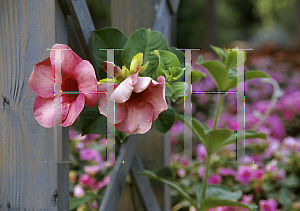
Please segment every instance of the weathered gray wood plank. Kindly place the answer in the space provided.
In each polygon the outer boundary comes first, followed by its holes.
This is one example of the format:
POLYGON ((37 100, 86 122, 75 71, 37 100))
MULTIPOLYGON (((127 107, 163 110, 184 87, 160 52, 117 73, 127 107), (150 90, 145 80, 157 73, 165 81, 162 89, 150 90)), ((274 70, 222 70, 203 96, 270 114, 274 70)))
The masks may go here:
MULTIPOLYGON (((5 211, 9 206, 11 210, 45 210, 49 211, 56 210, 68 210, 68 194, 65 193, 68 188, 68 183, 63 182, 68 176, 68 165, 64 166, 53 163, 45 163, 45 161, 55 160, 53 157, 55 149, 53 143, 54 134, 53 129, 48 129, 41 127, 35 119, 33 113, 33 106, 36 95, 32 93, 28 86, 28 80, 35 64, 49 57, 49 51, 45 50, 57 42, 62 43, 66 43, 66 34, 64 29, 66 26, 66 22, 58 5, 58 2, 54 0, 44 0, 34 1, 0 0, 0 7, 0 105, 0 129, 1 133, 0 140, 0 207, 5 211), (58 205, 55 205, 52 197, 56 189, 58 193, 58 205)), ((66 141, 64 146, 66 151, 68 147, 68 130, 62 130, 66 141)))
POLYGON ((116 210, 120 198, 124 187, 125 185, 125 181, 130 169, 131 165, 132 165, 132 161, 136 153, 137 143, 139 135, 137 134, 129 137, 125 139, 120 150, 119 155, 116 161, 110 180, 110 182, 107 188, 100 207, 99 211, 112 211, 116 210))
POLYGON ((69 0, 65 0, 66 4, 70 13, 75 27, 79 38, 81 43, 82 48, 85 54, 86 59, 89 60, 96 68, 96 63, 93 54, 92 38, 92 34, 95 29, 94 25, 92 20, 85 0, 83 1, 69 0))
POLYGON ((130 171, 130 175, 133 182, 138 191, 140 196, 141 196, 143 204, 147 211, 153 211, 151 210, 159 211, 161 210, 151 186, 150 182, 147 176, 144 176, 139 173, 145 170, 141 159, 139 155, 135 153, 130 171))

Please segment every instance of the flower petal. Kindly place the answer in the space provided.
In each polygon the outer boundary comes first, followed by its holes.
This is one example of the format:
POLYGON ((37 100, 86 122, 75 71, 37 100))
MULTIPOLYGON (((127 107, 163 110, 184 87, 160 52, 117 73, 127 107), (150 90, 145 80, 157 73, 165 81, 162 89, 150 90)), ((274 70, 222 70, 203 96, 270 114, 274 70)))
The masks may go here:
POLYGON ((64 49, 62 50, 61 51, 61 63, 62 61, 61 68, 62 66, 61 73, 62 75, 66 75, 69 77, 74 78, 73 73, 73 71, 76 67, 82 60, 68 45, 60 44, 57 44, 53 45, 51 50, 50 53, 50 59, 53 70, 55 66, 55 49, 64 49))
POLYGON ((134 86, 134 87, 133 91, 137 93, 141 92, 148 88, 149 85, 152 80, 150 77, 138 77, 137 80, 137 82, 134 86))
POLYGON ((123 103, 127 101, 129 99, 134 88, 134 86, 137 82, 137 77, 138 73, 136 73, 127 78, 118 86, 110 97, 111 102, 112 101, 115 100, 116 103, 123 103))
POLYGON ((71 103, 70 105, 68 114, 65 120, 63 121, 62 126, 65 127, 72 125, 83 109, 85 103, 85 99, 83 94, 79 94, 76 100, 71 103))
POLYGON ((145 96, 145 100, 150 103, 151 103, 154 109, 153 114, 153 121, 155 121, 160 113, 163 111, 168 109, 167 102, 166 104, 165 97, 165 90, 164 77, 161 78, 159 77, 157 82, 153 80, 152 81, 149 87, 149 88, 144 91, 143 96, 145 96))
MULTIPOLYGON (((53 70, 50 62, 50 58, 48 58, 38 63, 34 66, 33 71, 29 79, 28 84, 29 88, 35 93, 40 96, 44 98, 53 98, 54 96, 54 70, 53 70)), ((61 80, 60 78, 56 80, 56 84, 61 84, 61 80)))
POLYGON ((74 76, 78 83, 78 88, 80 92, 84 92, 83 94, 85 98, 85 102, 87 106, 94 107, 97 105, 97 97, 96 93, 97 89, 97 81, 94 69, 90 62, 86 60, 82 60, 76 67, 73 72, 74 76))
POLYGON ((116 129, 123 132, 130 134, 143 134, 150 130, 152 123, 153 112, 153 108, 151 104, 147 102, 142 102, 138 103, 134 101, 130 101, 125 103, 128 108, 128 113, 127 117, 123 121, 118 124, 115 125, 116 129))
MULTIPOLYGON (((109 102, 107 106, 107 101, 106 94, 98 94, 99 106, 99 110, 101 114, 107 116, 106 113, 106 108, 113 108, 115 105, 115 119, 114 121, 113 116, 109 115, 109 117, 108 121, 116 124, 121 122, 126 118, 127 114, 127 108, 125 104, 123 103, 116 103, 116 101, 114 106, 114 102, 109 100, 109 102)), ((98 92, 107 90, 106 89, 106 84, 100 84, 98 88, 98 92)), ((107 83, 108 89, 117 84, 107 83)), ((109 93, 108 98, 110 98, 111 94, 112 93, 109 93)))
MULTIPOLYGON (((54 127, 54 117, 55 113, 54 98, 45 98, 41 97, 38 95, 35 100, 34 106, 33 111, 34 109, 34 116, 41 126, 48 128, 54 127)), ((68 112, 68 109, 64 106, 63 105, 62 114, 62 119, 65 119, 68 112)), ((57 123, 55 124, 57 125, 61 123, 61 122, 57 123)))

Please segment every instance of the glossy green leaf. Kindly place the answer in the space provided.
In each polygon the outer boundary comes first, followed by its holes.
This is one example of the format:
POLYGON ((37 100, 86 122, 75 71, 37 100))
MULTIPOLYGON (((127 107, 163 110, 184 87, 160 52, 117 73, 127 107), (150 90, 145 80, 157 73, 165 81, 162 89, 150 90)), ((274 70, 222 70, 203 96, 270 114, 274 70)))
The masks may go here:
POLYGON ((84 106, 84 108, 80 114, 80 119, 82 126, 82 135, 91 134, 99 134, 104 135, 106 134, 106 130, 107 118, 101 114, 100 114, 98 106, 94 107, 92 107, 84 106))
POLYGON ((215 82, 217 86, 219 91, 226 91, 227 86, 228 88, 229 80, 229 76, 227 71, 221 63, 216 61, 205 61, 207 62, 203 62, 201 65, 206 68, 209 73, 215 82))
MULTIPOLYGON (((243 194, 244 193, 240 190, 232 191, 227 187, 222 185, 212 185, 208 184, 206 188, 206 198, 213 197, 215 197, 220 199, 233 200, 237 200, 241 198, 243 194)), ((197 200, 200 204, 201 203, 202 193, 203 184, 200 184, 197 189, 196 196, 197 196, 197 200)))
MULTIPOLYGON (((267 73, 260 71, 247 71, 244 76, 246 81, 257 78, 270 78, 270 77, 267 73)), ((239 77, 240 79, 237 84, 237 77, 234 77, 229 83, 226 89, 227 90, 237 87, 240 83, 244 81, 244 78, 240 77, 239 77)))
POLYGON ((178 186, 176 184, 162 178, 157 176, 157 175, 150 171, 146 170, 142 172, 141 173, 141 174, 147 176, 152 179, 159 181, 169 186, 178 192, 183 198, 187 200, 195 207, 197 207, 197 203, 183 190, 178 186))
POLYGON ((123 64, 128 68, 130 67, 131 61, 134 56, 139 53, 143 53, 143 65, 149 61, 149 62, 147 69, 140 75, 150 77, 156 80, 157 78, 156 72, 157 68, 154 70, 154 66, 158 64, 158 59, 156 55, 150 54, 155 50, 168 50, 168 46, 166 41, 164 37, 160 32, 143 29, 139 29, 133 33, 129 38, 124 46, 123 51, 122 58, 123 56, 123 64))
POLYGON ((173 92, 171 98, 174 103, 178 97, 183 96, 184 92, 187 90, 188 86, 189 85, 185 82, 170 82, 169 84, 172 88, 173 92))
POLYGON ((211 208, 222 206, 233 206, 246 208, 251 211, 253 210, 248 206, 242 203, 234 201, 224 199, 220 199, 215 197, 209 197, 202 200, 201 203, 200 211, 205 211, 211 208))
POLYGON ((84 196, 80 197, 70 197, 69 200, 69 209, 70 211, 76 208, 82 204, 90 201, 97 198, 101 198, 104 196, 96 194, 92 192, 87 192, 84 196))
POLYGON ((235 131, 230 137, 229 137, 220 144, 218 146, 214 147, 214 151, 216 151, 225 146, 229 144, 236 143, 237 139, 238 140, 244 139, 244 134, 245 136, 245 139, 250 139, 257 138, 266 139, 267 137, 267 135, 263 133, 259 133, 255 131, 245 131, 245 134, 244 133, 244 132, 238 132, 237 135, 235 131))
POLYGON ((228 138, 233 134, 233 131, 232 131, 225 129, 220 129, 211 131, 207 134, 208 136, 209 143, 208 144, 208 153, 212 153, 216 151, 226 140, 228 138))
POLYGON ((192 83, 197 82, 195 81, 199 81, 203 78, 206 77, 206 74, 200 71, 196 70, 192 70, 192 83))
MULTIPOLYGON (((176 55, 171 52, 163 50, 157 50, 153 51, 153 54, 157 56, 159 60, 159 64, 157 68, 157 77, 161 76, 161 75, 165 77, 168 80, 166 81, 171 81, 169 77, 172 75, 172 72, 168 72, 170 73, 166 75, 163 70, 168 70, 174 67, 178 67, 180 70, 180 64, 178 59, 176 55)), ((179 78, 181 74, 177 77, 179 78)))
POLYGON ((231 50, 227 55, 226 59, 225 60, 224 64, 227 70, 230 70, 231 68, 235 68, 240 66, 244 64, 244 53, 236 50, 231 50), (238 54, 242 56, 243 60, 238 62, 240 63, 237 63, 237 56, 238 54))
POLYGON ((172 67, 169 72, 171 73, 170 78, 171 81, 174 81, 180 78, 182 75, 184 71, 184 68, 176 67, 172 67))
MULTIPOLYGON (((208 146, 207 144, 208 142, 207 137, 208 139, 207 132, 208 134, 210 130, 205 123, 202 123, 197 120, 198 119, 192 118, 192 120, 186 119, 186 124, 188 128, 192 130, 192 131, 196 136, 202 143, 205 147, 207 150, 208 146)), ((176 117, 180 122, 184 123, 184 115, 178 114, 176 112, 176 117)))
POLYGON ((210 47, 215 51, 217 55, 219 55, 222 60, 223 64, 224 63, 227 55, 226 54, 221 48, 217 47, 211 45, 210 47))
POLYGON ((159 131, 161 133, 165 133, 170 130, 174 123, 176 119, 176 117, 174 109, 171 107, 168 108, 168 109, 160 113, 158 117, 153 123, 153 124, 157 131, 159 131))
MULTIPOLYGON (((99 79, 106 78, 107 75, 105 71, 104 73, 103 61, 107 61, 107 51, 105 50, 98 50, 101 49, 122 49, 128 39, 126 35, 118 29, 109 27, 102 29, 93 31, 93 53, 97 64, 98 70, 96 74, 99 79)), ((116 65, 121 67, 123 63, 122 60, 122 50, 119 50, 115 51, 115 63, 116 65)))
POLYGON ((166 83, 165 92, 165 96, 167 97, 171 97, 173 93, 173 89, 172 88, 169 84, 170 83, 166 83))
POLYGON ((198 60, 195 62, 200 65, 204 62, 204 61, 203 57, 201 56, 203 55, 199 55, 198 60))
POLYGON ((124 132, 117 130, 115 130, 115 134, 119 139, 121 144, 125 139, 125 138, 129 136, 131 134, 128 134, 124 132))
POLYGON ((163 165, 161 166, 156 167, 150 170, 152 171, 152 172, 159 177, 163 178, 164 179, 171 179, 175 176, 174 175, 172 168, 168 166, 163 165))
POLYGON ((180 67, 183 68, 185 67, 184 61, 185 63, 185 57, 184 52, 180 50, 175 50, 179 48, 174 47, 170 47, 169 50, 170 52, 174 53, 177 57, 180 63, 180 67))

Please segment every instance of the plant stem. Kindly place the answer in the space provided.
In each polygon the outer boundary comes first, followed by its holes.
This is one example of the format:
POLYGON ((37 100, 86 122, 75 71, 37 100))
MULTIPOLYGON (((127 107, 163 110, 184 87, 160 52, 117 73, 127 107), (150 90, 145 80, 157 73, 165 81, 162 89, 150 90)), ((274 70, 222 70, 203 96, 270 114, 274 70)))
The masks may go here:
POLYGON ((202 193, 202 199, 206 198, 205 197, 207 183, 209 170, 210 164, 211 154, 208 154, 207 156, 206 165, 205 174, 203 186, 202 193))
POLYGON ((217 109, 214 122, 213 130, 216 130, 217 126, 218 119, 221 109, 223 101, 225 94, 219 94, 219 98, 218 102, 217 109))
MULTIPOLYGON (((205 198, 207 182, 208 178, 210 164, 211 156, 211 152, 207 152, 207 158, 206 162, 205 175, 203 184, 202 195, 202 199, 204 199, 205 198)), ((213 130, 216 130, 218 121, 218 118, 220 114, 223 101, 225 95, 223 94, 219 94, 219 98, 217 106, 217 109, 214 122, 213 130)), ((209 143, 211 146, 212 142, 211 139, 209 143)))

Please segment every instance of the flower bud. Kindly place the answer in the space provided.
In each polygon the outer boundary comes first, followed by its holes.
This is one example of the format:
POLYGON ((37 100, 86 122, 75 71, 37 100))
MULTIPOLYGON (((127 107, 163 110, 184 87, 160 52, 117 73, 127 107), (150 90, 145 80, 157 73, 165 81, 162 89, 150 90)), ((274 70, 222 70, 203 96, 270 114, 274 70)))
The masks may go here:
POLYGON ((130 76, 130 71, 124 66, 123 65, 121 72, 121 77, 125 79, 130 76))
POLYGON ((137 54, 133 57, 133 58, 131 62, 130 69, 130 73, 131 75, 137 72, 137 71, 139 67, 139 73, 140 73, 144 72, 148 65, 149 61, 143 66, 142 67, 143 61, 143 53, 139 53, 137 54))

